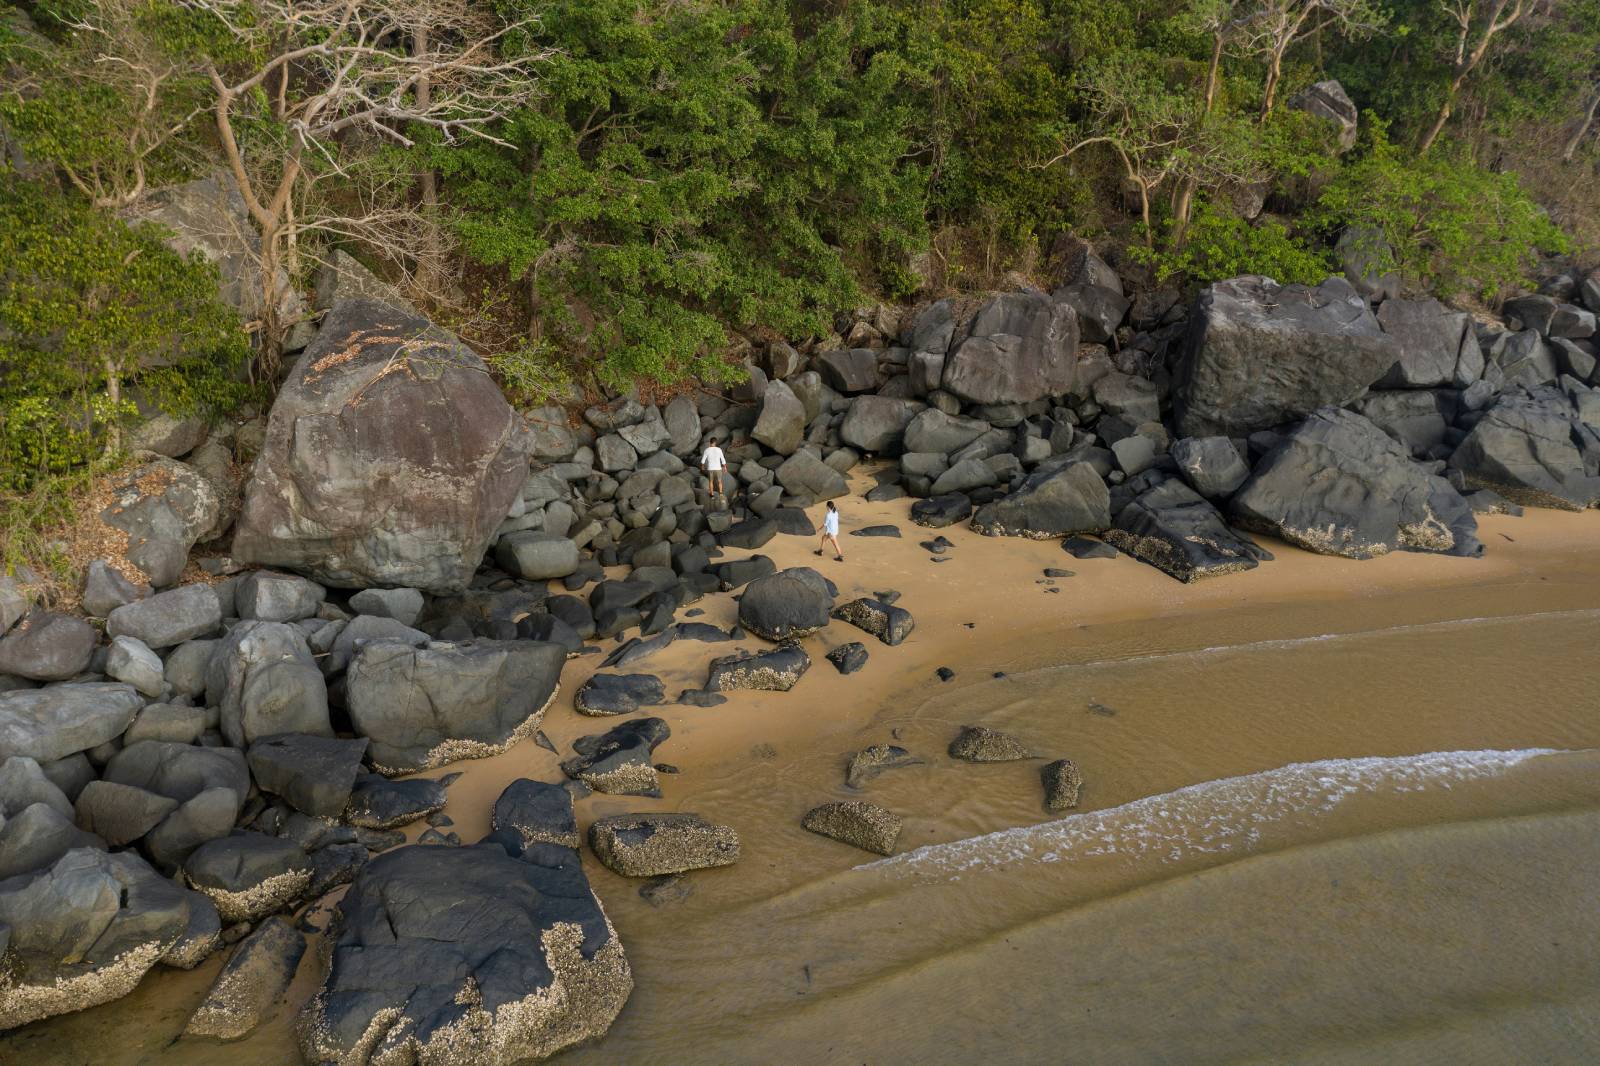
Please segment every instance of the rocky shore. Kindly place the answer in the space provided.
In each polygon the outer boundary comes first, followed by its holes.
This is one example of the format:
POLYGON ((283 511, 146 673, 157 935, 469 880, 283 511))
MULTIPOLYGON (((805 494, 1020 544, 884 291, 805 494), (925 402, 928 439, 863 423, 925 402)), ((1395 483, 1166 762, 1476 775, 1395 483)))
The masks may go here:
MULTIPOLYGON (((786 559, 817 533, 810 510, 857 487, 906 521, 846 525, 942 570, 957 532, 1061 543, 1058 561, 1121 551, 1184 583, 1275 565, 1255 534, 1355 561, 1402 551, 1483 556, 1476 516, 1534 506, 1580 511, 1600 501, 1600 429, 1591 280, 1570 278, 1507 306, 1506 320, 1488 324, 1428 300, 1401 300, 1357 275, 1306 288, 1246 277, 1212 285, 1191 307, 1164 293, 1127 294, 1108 266, 1087 253, 1059 288, 854 315, 834 339, 767 346, 731 394, 696 393, 655 406, 625 395, 584 409, 511 410, 475 353, 398 302, 336 291, 254 440, 255 460, 238 491, 222 477, 229 440, 179 427, 142 438, 155 455, 121 481, 104 515, 120 553, 89 568, 80 615, 39 603, 17 582, 0 583, 0 1031, 124 996, 155 966, 192 967, 231 944, 231 956, 189 1029, 195 1041, 247 1036, 304 965, 325 973, 298 1026, 305 1061, 524 1062, 604 1034, 633 987, 624 948, 585 873, 581 851, 622 876, 672 880, 733 863, 757 850, 714 811, 610 814, 579 835, 575 800, 661 795, 669 700, 696 709, 766 690, 801 707, 816 658, 846 675, 928 629, 927 613, 892 587, 842 593, 843 566, 786 559), (558 780, 516 780, 494 801, 490 832, 464 840, 445 815, 452 764, 543 741, 544 716, 569 699, 582 716, 617 718, 572 741, 558 780), (650 658, 693 644, 703 682, 671 695, 650 658), (307 951, 308 926, 282 920, 347 885, 332 927, 307 951), (712 499, 695 464, 713 439, 731 458, 728 498, 712 499), (736 617, 695 621, 735 597, 736 617)), ((1038 760, 1041 810, 1070 810, 1084 783, 1068 752, 1042 752, 978 726, 951 735, 951 759, 1038 760)), ((862 799, 794 811, 796 823, 867 853, 894 853, 901 816, 862 799)), ((846 771, 853 785, 933 752, 861 750, 846 771)))

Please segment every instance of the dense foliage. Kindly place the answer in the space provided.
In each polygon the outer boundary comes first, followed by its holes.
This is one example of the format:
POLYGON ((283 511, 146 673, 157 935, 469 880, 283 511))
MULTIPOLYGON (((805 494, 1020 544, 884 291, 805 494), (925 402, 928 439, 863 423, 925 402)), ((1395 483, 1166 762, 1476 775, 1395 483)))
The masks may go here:
POLYGON ((216 272, 207 263, 181 259, 150 232, 134 229, 78 200, 33 183, 0 177, 0 472, 6 489, 81 464, 116 442, 117 429, 136 412, 136 400, 149 409, 181 414, 231 407, 244 395, 237 374, 248 351, 236 314, 218 302, 216 272))
MULTIPOLYGON (((319 0, 46 0, 6 4, 0 24, 0 138, 60 193, 113 209, 152 185, 232 167, 273 201, 252 217, 274 266, 305 287, 320 248, 337 243, 391 273, 406 272, 443 317, 463 326, 522 393, 572 379, 612 384, 736 373, 738 337, 827 335, 838 312, 872 299, 908 296, 927 284, 985 287, 1013 268, 1044 270, 1053 240, 1070 231, 1124 249, 1161 279, 1190 285, 1242 271, 1307 281, 1334 267, 1332 245, 1352 225, 1381 231, 1412 286, 1495 295, 1525 282, 1533 250, 1563 247, 1517 175, 1538 173, 1543 194, 1594 168, 1600 68, 1600 0, 1389 0, 867 0, 405 0, 356 7, 375 50, 282 55, 290 45, 338 47, 350 26, 318 23, 348 6, 319 0), (1329 125, 1295 109, 1301 88, 1336 76, 1362 110, 1363 144, 1342 152, 1329 125), (405 79, 442 39, 473 61, 435 80, 405 79), (246 87, 216 107, 222 85, 246 87), (427 42, 428 17, 448 28, 427 42)), ((1596 214, 1572 192, 1561 207, 1566 219, 1596 214)), ((207 340, 203 365, 217 365, 220 350, 207 340)), ((85 348, 71 364, 91 367, 99 357, 85 348)), ((75 379, 74 396, 106 391, 75 379)))

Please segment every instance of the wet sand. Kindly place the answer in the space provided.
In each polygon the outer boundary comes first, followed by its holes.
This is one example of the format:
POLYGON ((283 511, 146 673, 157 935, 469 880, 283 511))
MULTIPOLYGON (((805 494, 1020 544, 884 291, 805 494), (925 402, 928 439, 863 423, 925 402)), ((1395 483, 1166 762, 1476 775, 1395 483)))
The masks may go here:
MULTIPOLYGON (((1185 866, 1146 854, 1108 872, 1087 859, 907 886, 864 853, 799 830, 799 817, 813 804, 850 797, 841 772, 848 752, 890 739, 924 757, 924 765, 883 776, 860 795, 903 815, 902 853, 925 845, 988 848, 1009 828, 1062 824, 1041 807, 1037 762, 974 767, 948 761, 942 750, 958 725, 974 721, 1013 731, 1047 758, 1073 757, 1087 778, 1081 811, 1104 812, 1222 778, 1275 772, 1286 764, 1451 751, 1600 748, 1600 681, 1586 663, 1600 634, 1600 515, 1544 512, 1481 521, 1488 554, 1478 561, 1405 553, 1363 562, 1317 557, 1268 540, 1277 559, 1252 572, 1185 586, 1130 558, 1076 561, 1055 542, 984 538, 962 527, 930 532, 908 521, 908 501, 843 500, 844 563, 814 557, 815 538, 779 537, 760 550, 780 566, 811 565, 838 583, 842 600, 894 588, 918 626, 896 649, 839 622, 805 642, 814 666, 791 693, 732 693, 721 708, 652 707, 674 730, 655 756, 682 772, 663 776, 661 800, 595 795, 578 803, 579 823, 630 810, 692 810, 740 830, 745 858, 735 867, 689 875, 690 898, 657 909, 587 855, 584 862, 636 968, 636 995, 607 1039, 560 1061, 759 1062, 963 1062, 980 1053, 1013 1061, 1198 1061, 1299 1050, 1328 1061, 1425 1061, 1438 1047, 1417 1011, 1340 1027, 1339 1014, 1372 1010, 1373 997, 1336 996, 1384 941, 1431 943, 1456 920, 1537 906, 1562 937, 1599 941, 1572 876, 1526 861, 1522 840, 1584 841, 1570 869, 1600 865, 1593 836, 1600 800, 1594 763, 1548 755, 1494 777, 1412 795, 1404 787, 1332 822, 1294 823, 1268 848, 1259 841, 1185 866), (1304 994, 1332 1000, 1324 1014, 1288 1015, 1184 1043, 1180 1028, 1281 979, 1267 963, 1225 966, 1227 929, 1249 924, 1251 901, 1283 928, 1274 958, 1309 964, 1341 956, 1304 994), (1299 905, 1327 862, 1373 870, 1355 907, 1343 956, 1299 905), (1115 1034, 1150 1006, 1189 982, 1192 1003, 1137 1040, 1115 1034), (843 678, 821 656, 859 638, 872 656, 862 672, 843 678), (1475 896, 1457 881, 1472 856, 1491 883, 1475 896), (1439 883, 1457 895, 1417 907, 1416 885, 1439 883), (955 544, 938 564, 917 543, 940 533, 955 544), (853 528, 898 524, 901 539, 849 537, 853 528), (1043 585, 1046 566, 1076 573, 1043 585)), ((127 1000, 0 1037, 0 1059, 22 1063, 218 1062, 218 1045, 172 1042, 221 961, 193 974, 155 973, 127 1000)), ((1583 951, 1554 991, 1512 979, 1527 1003, 1489 981, 1470 960, 1496 947, 1493 939, 1456 945, 1466 991, 1494 1000, 1482 1037, 1550 1025, 1551 996, 1566 997, 1580 1031, 1559 1048, 1596 1046, 1594 961, 1583 951)), ((529 742, 494 758, 463 763, 446 811, 465 840, 484 834, 494 797, 517 776, 560 780, 559 757, 529 742)), ((274 1021, 224 1054, 238 1066, 295 1063, 292 1015, 318 978, 309 961, 274 1021)), ((703 683, 709 660, 761 641, 733 645, 681 641, 625 670, 662 676, 670 699, 703 683)), ((571 697, 603 656, 572 659, 543 728, 559 750, 616 722, 576 714, 571 697)), ((703 621, 729 627, 738 608, 729 593, 702 599, 703 621)), ((1531 969, 1553 956, 1508 931, 1531 969)), ((1434 1026, 1443 1041, 1476 1030, 1457 1019, 1434 1026)))

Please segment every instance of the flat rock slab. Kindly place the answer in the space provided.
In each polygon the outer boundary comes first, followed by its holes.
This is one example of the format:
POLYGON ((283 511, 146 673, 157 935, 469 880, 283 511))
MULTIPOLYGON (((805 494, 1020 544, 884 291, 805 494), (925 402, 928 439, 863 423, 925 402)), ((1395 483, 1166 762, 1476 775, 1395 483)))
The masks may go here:
POLYGON ((282 798, 297 810, 309 815, 336 818, 345 810, 368 747, 367 739, 339 739, 303 734, 280 734, 257 740, 248 750, 247 761, 259 788, 282 798))
POLYGON ((911 507, 910 516, 913 523, 930 528, 944 528, 964 520, 972 515, 972 501, 960 492, 916 501, 911 507))
POLYGON ((20 754, 44 764, 102 745, 124 733, 145 701, 132 686, 117 683, 91 682, 0 693, 0 761, 20 754))
POLYGON ((305 952, 306 942, 304 935, 282 917, 273 917, 262 923, 238 945, 213 984, 204 1001, 191 1017, 184 1031, 184 1036, 232 1040, 240 1039, 255 1030, 279 1002, 291 982, 305 952))
POLYGON ((646 706, 660 705, 666 701, 665 687, 660 678, 646 674, 595 674, 579 689, 574 701, 576 710, 585 715, 604 716, 627 714, 646 706))
POLYGON ((415 778, 403 780, 392 780, 378 774, 367 774, 358 778, 354 785, 343 817, 350 825, 377 830, 387 830, 410 824, 443 809, 447 802, 446 787, 439 781, 415 778))
POLYGON ((846 769, 846 785, 851 788, 860 788, 880 774, 888 770, 922 764, 922 760, 913 755, 906 749, 897 745, 879 744, 865 748, 851 756, 846 769))
POLYGON ((589 831, 590 848, 605 866, 624 877, 652 877, 692 870, 730 865, 740 858, 740 839, 731 827, 714 824, 693 813, 647 813, 617 815, 596 819, 589 831))
POLYGON ((798 644, 784 644, 774 649, 757 653, 744 651, 712 661, 705 690, 711 692, 723 692, 743 689, 748 690, 789 691, 811 666, 810 658, 798 644))
POLYGON ((811 832, 881 855, 892 855, 903 824, 900 818, 882 807, 860 801, 845 801, 824 804, 810 810, 802 819, 802 827, 811 832))
POLYGON ((339 905, 328 976, 299 1019, 299 1045, 305 1061, 370 1066, 393 1061, 509 1066, 542 1060, 571 1045, 601 1036, 619 1013, 632 990, 632 977, 619 939, 589 885, 576 850, 544 843, 523 848, 514 833, 500 832, 480 844, 461 847, 406 846, 369 861, 339 905))
POLYGON ((884 524, 886 525, 874 525, 851 531, 850 535, 856 537, 877 537, 900 538, 902 534, 898 526, 884 524))

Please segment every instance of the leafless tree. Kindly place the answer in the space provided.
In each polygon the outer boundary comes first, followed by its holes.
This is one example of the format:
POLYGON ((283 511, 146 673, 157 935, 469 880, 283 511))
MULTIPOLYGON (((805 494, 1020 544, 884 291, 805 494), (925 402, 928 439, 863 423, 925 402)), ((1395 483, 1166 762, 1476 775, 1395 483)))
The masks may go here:
POLYGON ((1325 28, 1333 28, 1350 38, 1361 38, 1371 33, 1382 24, 1383 16, 1368 0, 1254 0, 1247 10, 1247 21, 1238 28, 1248 51, 1263 56, 1268 66, 1260 115, 1264 119, 1273 110, 1281 80, 1284 57, 1294 43, 1325 28))
POLYGON ((1457 28, 1450 83, 1434 121, 1419 143, 1418 153, 1426 153, 1441 134, 1453 111, 1457 97, 1467 79, 1479 66, 1495 41, 1519 22, 1533 8, 1529 0, 1440 0, 1440 5, 1447 17, 1457 28))

